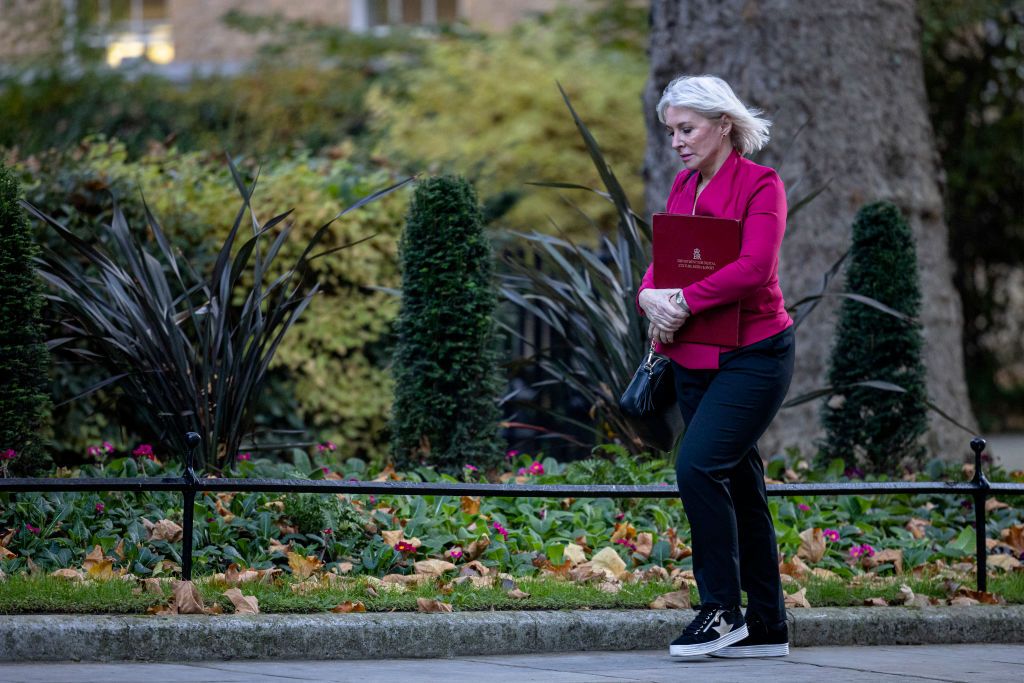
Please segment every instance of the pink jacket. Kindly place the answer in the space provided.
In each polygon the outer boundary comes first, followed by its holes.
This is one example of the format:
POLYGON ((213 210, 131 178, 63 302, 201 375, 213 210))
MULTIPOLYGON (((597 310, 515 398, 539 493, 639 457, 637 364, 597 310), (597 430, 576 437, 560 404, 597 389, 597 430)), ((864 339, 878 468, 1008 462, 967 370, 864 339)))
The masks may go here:
MULTIPOLYGON (((693 316, 715 306, 741 300, 740 325, 740 347, 752 344, 774 335, 793 325, 786 310, 778 279, 778 254, 785 230, 787 206, 783 183, 774 170, 754 163, 733 150, 694 204, 698 174, 685 169, 677 175, 668 197, 666 211, 670 213, 704 215, 742 220, 741 250, 739 259, 706 278, 682 289, 693 316)), ((713 369, 719 366, 719 354, 733 348, 701 344, 679 342, 667 345, 657 344, 656 350, 689 369, 713 369)), ((649 266, 637 293, 653 286, 653 267, 649 266)))

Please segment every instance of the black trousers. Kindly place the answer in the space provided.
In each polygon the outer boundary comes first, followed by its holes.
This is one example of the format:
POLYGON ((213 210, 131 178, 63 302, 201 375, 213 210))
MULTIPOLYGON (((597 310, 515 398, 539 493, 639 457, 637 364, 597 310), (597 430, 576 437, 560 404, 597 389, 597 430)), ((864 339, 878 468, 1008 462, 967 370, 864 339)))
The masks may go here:
POLYGON ((775 416, 791 383, 795 353, 794 332, 792 327, 762 341, 722 354, 717 370, 689 370, 673 362, 677 399, 686 427, 676 461, 677 483, 692 533, 693 569, 702 604, 740 605, 741 588, 747 592, 748 610, 770 625, 785 621, 784 600, 779 571, 777 541, 766 497, 763 465, 756 443, 775 416))

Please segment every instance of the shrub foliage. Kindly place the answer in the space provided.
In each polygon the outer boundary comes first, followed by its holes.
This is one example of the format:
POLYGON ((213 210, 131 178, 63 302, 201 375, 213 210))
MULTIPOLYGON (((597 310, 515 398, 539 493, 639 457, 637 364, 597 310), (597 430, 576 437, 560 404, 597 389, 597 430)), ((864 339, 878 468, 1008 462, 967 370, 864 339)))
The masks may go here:
POLYGON ((466 462, 484 466, 496 464, 501 454, 497 438, 498 400, 503 382, 497 369, 494 316, 497 299, 494 288, 491 245, 482 227, 482 214, 471 184, 459 177, 446 176, 429 179, 417 186, 399 248, 403 295, 398 322, 398 340, 393 371, 396 384, 393 414, 392 455, 402 466, 425 460, 447 471, 458 471, 466 462))
POLYGON ((829 382, 835 391, 823 408, 822 419, 827 432, 825 450, 829 456, 841 458, 850 465, 865 467, 870 471, 896 473, 902 464, 920 464, 924 448, 917 442, 927 428, 927 404, 924 367, 921 360, 922 339, 919 325, 913 320, 919 312, 921 298, 913 236, 907 223, 893 203, 879 202, 862 207, 854 222, 849 266, 846 276, 846 291, 872 298, 908 316, 911 320, 903 320, 852 300, 843 300, 830 362, 829 382), (863 382, 883 382, 895 385, 904 391, 881 391, 868 385, 851 386, 863 382))
POLYGON ((33 260, 38 254, 26 216, 18 204, 20 189, 19 183, 10 169, 0 163, 0 292, 0 375, 3 379, 3 389, 0 393, 0 452, 14 450, 18 455, 8 466, 12 473, 34 474, 47 470, 52 463, 49 455, 41 448, 41 433, 50 403, 47 382, 49 356, 44 344, 40 316, 43 305, 40 283, 34 271, 33 260))

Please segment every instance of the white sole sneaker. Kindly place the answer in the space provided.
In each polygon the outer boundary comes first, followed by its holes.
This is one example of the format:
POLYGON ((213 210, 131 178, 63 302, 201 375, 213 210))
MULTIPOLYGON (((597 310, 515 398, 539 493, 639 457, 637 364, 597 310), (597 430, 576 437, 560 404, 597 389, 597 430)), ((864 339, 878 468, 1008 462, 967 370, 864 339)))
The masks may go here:
POLYGON ((734 643, 742 640, 748 636, 748 627, 744 624, 743 626, 713 641, 691 645, 670 645, 670 656, 677 657, 688 657, 699 656, 714 653, 734 643))
POLYGON ((734 645, 711 653, 711 655, 716 657, 731 658, 775 657, 786 656, 789 654, 789 643, 783 643, 781 644, 769 644, 746 646, 738 646, 734 645))

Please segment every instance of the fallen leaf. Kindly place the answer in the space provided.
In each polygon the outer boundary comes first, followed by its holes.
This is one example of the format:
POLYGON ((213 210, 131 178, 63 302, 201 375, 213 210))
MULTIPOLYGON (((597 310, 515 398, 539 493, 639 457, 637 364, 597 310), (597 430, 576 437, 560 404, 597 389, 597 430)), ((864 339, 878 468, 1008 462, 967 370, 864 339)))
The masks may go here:
POLYGON ((605 593, 616 594, 622 590, 622 584, 618 581, 611 581, 605 580, 597 585, 598 590, 605 593))
POLYGON ((202 599, 196 587, 192 581, 175 581, 172 588, 175 613, 180 614, 205 614, 206 610, 203 604, 202 599))
POLYGON ((159 578, 146 578, 142 580, 144 592, 163 596, 163 585, 168 580, 159 578))
POLYGON ((636 546, 634 553, 645 560, 649 557, 652 551, 654 542, 652 534, 647 532, 637 533, 635 544, 636 546))
POLYGON ((258 599, 253 596, 246 596, 237 588, 231 588, 223 593, 233 603, 235 610, 235 614, 259 614, 258 599))
POLYGON ((453 608, 451 604, 442 602, 440 600, 423 598, 417 598, 417 610, 424 613, 449 613, 453 611, 453 608))
POLYGON ((517 588, 507 592, 508 596, 515 599, 525 599, 530 597, 531 595, 517 588))
POLYGON ((480 509, 481 501, 480 497, 461 496, 461 509, 463 513, 474 515, 478 514, 480 509))
POLYGON ((85 575, 78 570, 71 568, 62 568, 54 571, 50 573, 50 576, 78 582, 85 580, 85 575))
POLYGON ((616 523, 613 533, 610 539, 612 543, 624 539, 630 540, 636 537, 637 531, 632 525, 627 522, 616 523))
POLYGON ((987 556, 987 565, 991 567, 995 567, 1007 572, 1012 571, 1022 566, 1021 562, 1011 555, 1005 554, 995 554, 987 556))
POLYGON ((1005 600, 1001 597, 989 592, 984 592, 972 590, 965 587, 961 587, 957 589, 955 597, 965 596, 979 601, 980 603, 994 605, 1005 604, 1005 600))
POLYGON ((663 567, 659 565, 656 565, 646 570, 642 573, 640 578, 645 581, 660 581, 669 582, 669 575, 667 570, 663 567))
POLYGON ((389 462, 386 467, 371 481, 380 482, 389 480, 399 480, 400 478, 397 474, 393 464, 389 462))
POLYGON ((95 545, 93 549, 86 556, 83 562, 83 568, 88 571, 91 568, 98 563, 105 561, 105 557, 100 545, 95 545))
POLYGON ((88 569, 87 572, 90 578, 101 580, 108 580, 114 578, 115 574, 112 567, 113 561, 109 559, 105 559, 101 561, 93 563, 88 569))
POLYGON ((163 540, 169 543, 176 543, 181 541, 182 537, 182 527, 170 520, 162 519, 155 523, 150 531, 149 540, 163 540))
POLYGON ((978 600, 965 596, 958 596, 948 601, 951 606, 969 606, 981 604, 978 600))
POLYGON ((572 570, 572 564, 570 560, 566 559, 562 564, 558 565, 553 564, 545 558, 542 560, 541 571, 542 575, 562 579, 569 578, 572 570))
POLYGON ((350 601, 346 601, 330 609, 330 611, 336 613, 364 613, 367 611, 363 602, 357 601, 356 602, 350 601))
POLYGON ((873 556, 866 556, 862 558, 862 566, 866 569, 870 570, 882 564, 892 563, 895 573, 900 576, 903 572, 903 553, 902 549, 887 549, 876 552, 873 556))
POLYGON ((863 601, 864 606, 889 606, 886 600, 880 597, 874 597, 872 598, 868 598, 863 601))
POLYGON ((299 579, 305 579, 321 568, 324 564, 315 556, 304 556, 298 553, 292 552, 288 552, 288 564, 292 571, 293 575, 299 579))
POLYGON ((915 594, 903 605, 910 607, 924 608, 940 604, 940 601, 934 598, 920 594, 915 594))
POLYGON ((119 559, 123 560, 125 556, 124 551, 124 538, 121 538, 118 543, 113 550, 114 555, 119 559))
POLYGON ((806 597, 806 587, 804 587, 794 593, 785 595, 784 606, 790 608, 810 608, 811 606, 806 597))
POLYGON ((415 586, 428 582, 432 579, 432 575, 420 574, 405 575, 397 574, 387 574, 382 579, 382 584, 386 586, 389 585, 415 586))
POLYGON ((449 571, 456 569, 456 565, 450 562, 434 559, 429 559, 425 560, 414 562, 414 573, 435 576, 439 576, 449 571))
POLYGON ((987 514, 995 510, 1009 508, 1012 506, 1000 501, 993 497, 994 498, 987 498, 985 504, 985 510, 987 514))
POLYGON ((292 550, 292 543, 284 544, 277 540, 278 539, 271 538, 268 545, 268 554, 279 553, 287 555, 292 550))
POLYGON ((811 575, 826 580, 841 580, 841 577, 833 571, 823 568, 815 567, 810 570, 811 575))
POLYGON ((649 606, 652 609, 691 609, 690 592, 687 588, 687 590, 681 590, 663 594, 657 597, 649 606))
POLYGON ((823 535, 822 529, 816 527, 805 530, 799 534, 801 541, 800 546, 797 552, 797 556, 813 564, 819 562, 826 552, 826 541, 823 535))
POLYGON ((912 534, 915 539, 921 539, 926 537, 926 529, 932 524, 927 520, 913 517, 906 523, 905 528, 912 534))
POLYGON ((4 560, 13 558, 18 556, 13 552, 8 549, 8 548, 4 546, 0 546, 0 560, 4 560))
POLYGON ((568 560, 573 567, 586 561, 586 557, 582 547, 574 543, 569 543, 565 545, 563 553, 564 560, 568 560))
POLYGON ((794 557, 790 562, 785 562, 785 555, 779 566, 780 575, 788 575, 795 578, 803 578, 810 572, 809 567, 802 560, 799 556, 794 557))
POLYGON ((596 570, 603 571, 611 578, 619 578, 627 572, 625 563, 616 551, 610 547, 605 547, 596 553, 592 558, 590 562, 591 567, 596 570))
POLYGON ((602 569, 595 569, 590 562, 579 565, 569 571, 569 578, 575 582, 582 583, 601 581, 608 578, 608 574, 602 569))
POLYGON ((894 603, 899 604, 905 604, 912 603, 915 597, 915 595, 911 588, 907 584, 902 584, 899 588, 897 594, 893 600, 894 603))
POLYGON ((1013 525, 1002 530, 1000 534, 1000 538, 1015 549, 1018 554, 1024 553, 1024 524, 1020 525, 1013 525))
POLYGON ((344 561, 335 565, 334 570, 339 574, 346 574, 350 572, 354 567, 353 563, 348 561, 344 561))
POLYGON ((387 545, 393 547, 398 543, 404 539, 404 530, 399 529, 397 530, 385 530, 380 532, 383 540, 387 545))
POLYGON ((490 544, 490 538, 487 536, 481 536, 480 538, 470 543, 466 550, 466 559, 471 561, 476 560, 484 553, 490 544))
MULTIPOLYGON (((251 569, 239 570, 237 564, 231 563, 223 576, 223 580, 230 585, 236 585, 248 581, 256 580, 261 577, 260 572, 251 569)), ((219 573, 217 576, 221 576, 219 573)))
POLYGON ((460 576, 486 576, 490 573, 488 568, 480 562, 476 560, 473 560, 463 565, 460 570, 460 576))

